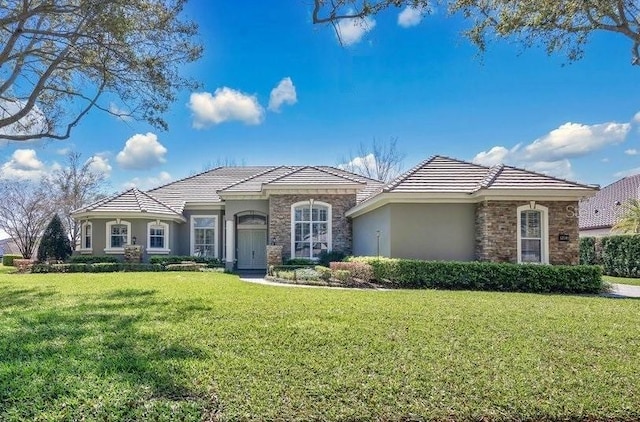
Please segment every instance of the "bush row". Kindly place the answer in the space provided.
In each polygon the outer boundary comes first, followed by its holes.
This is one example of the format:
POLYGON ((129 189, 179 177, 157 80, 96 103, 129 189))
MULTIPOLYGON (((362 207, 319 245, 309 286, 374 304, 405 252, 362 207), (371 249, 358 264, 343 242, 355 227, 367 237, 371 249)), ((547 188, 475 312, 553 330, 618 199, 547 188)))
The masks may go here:
POLYGON ((164 266, 175 264, 181 264, 187 262, 192 262, 200 264, 206 264, 206 266, 212 268, 225 266, 220 259, 208 257, 186 256, 156 255, 158 256, 151 256, 149 259, 149 263, 154 264, 160 264, 164 266))
POLYGON ((22 259, 22 255, 12 254, 4 254, 2 258, 2 262, 3 266, 14 266, 13 260, 17 259, 22 259))
POLYGON ((580 263, 587 265, 602 265, 604 274, 613 276, 622 277, 640 278, 640 235, 616 235, 598 238, 586 237, 580 239, 580 263))
POLYGON ((81 263, 49 264, 34 264, 31 269, 31 273, 98 273, 121 272, 157 272, 165 270, 163 266, 158 264, 152 264, 142 263, 138 264, 117 262, 113 263, 95 263, 91 264, 81 263))
POLYGON ((390 287, 452 289, 528 292, 545 293, 597 293, 603 290, 602 272, 599 266, 568 266, 477 262, 457 262, 427 261, 370 257, 349 258, 349 262, 363 262, 371 265, 374 281, 390 287))
POLYGON ((78 264, 84 264, 107 263, 116 263, 120 261, 114 256, 103 256, 81 255, 73 255, 67 259, 67 263, 78 264))

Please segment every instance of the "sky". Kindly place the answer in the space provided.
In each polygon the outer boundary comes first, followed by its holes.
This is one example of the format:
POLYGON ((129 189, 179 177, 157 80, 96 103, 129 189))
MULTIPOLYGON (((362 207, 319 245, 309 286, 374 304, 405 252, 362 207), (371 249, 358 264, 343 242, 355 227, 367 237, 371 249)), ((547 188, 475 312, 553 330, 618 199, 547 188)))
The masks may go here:
MULTIPOLYGON (((36 179, 63 165, 68 151, 80 152, 85 159, 93 158, 94 169, 108 175, 108 192, 117 192, 135 186, 146 189, 197 173, 222 162, 244 165, 338 165, 356 156, 359 145, 396 138, 407 169, 435 153, 488 165, 502 162, 564 178, 604 186, 624 176, 640 172, 640 67, 631 65, 631 42, 623 36, 603 33, 591 37, 582 60, 571 64, 561 55, 548 56, 542 48, 524 49, 514 42, 498 40, 483 55, 460 34, 469 24, 440 12, 424 17, 416 10, 394 7, 358 26, 346 20, 340 24, 342 44, 332 27, 311 24, 312 1, 283 0, 275 7, 272 2, 190 0, 184 14, 198 23, 205 54, 198 62, 183 66, 182 73, 200 82, 200 89, 181 93, 165 115, 170 130, 166 131, 94 110, 77 127, 68 141, 0 142, 0 177, 36 179)), ((125 107, 116 101, 103 105, 116 111, 125 107)))

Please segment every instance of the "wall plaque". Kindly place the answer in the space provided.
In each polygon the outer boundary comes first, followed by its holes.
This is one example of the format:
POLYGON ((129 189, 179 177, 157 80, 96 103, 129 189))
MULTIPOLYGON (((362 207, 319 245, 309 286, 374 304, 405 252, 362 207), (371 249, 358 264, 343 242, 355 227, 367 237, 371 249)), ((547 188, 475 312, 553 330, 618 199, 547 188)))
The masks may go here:
POLYGON ((565 242, 570 240, 570 238, 568 234, 559 234, 558 236, 558 240, 561 241, 565 241, 565 242))

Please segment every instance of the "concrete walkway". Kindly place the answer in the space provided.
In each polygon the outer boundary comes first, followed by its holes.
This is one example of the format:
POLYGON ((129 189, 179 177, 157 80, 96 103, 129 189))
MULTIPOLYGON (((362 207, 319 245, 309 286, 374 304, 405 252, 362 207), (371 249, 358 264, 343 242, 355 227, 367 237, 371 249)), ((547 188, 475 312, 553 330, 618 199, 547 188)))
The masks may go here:
POLYGON ((640 286, 611 283, 612 288, 610 292, 604 293, 601 295, 606 297, 621 298, 640 298, 640 286))

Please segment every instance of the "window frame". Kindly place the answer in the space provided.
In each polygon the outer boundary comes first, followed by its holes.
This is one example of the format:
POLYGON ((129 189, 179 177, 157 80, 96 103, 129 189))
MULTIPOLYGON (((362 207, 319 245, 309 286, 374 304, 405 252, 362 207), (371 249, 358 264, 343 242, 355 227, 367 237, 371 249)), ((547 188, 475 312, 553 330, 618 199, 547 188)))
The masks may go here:
POLYGON ((108 221, 106 224, 106 230, 105 247, 104 252, 108 254, 117 254, 124 253, 124 245, 130 245, 132 236, 131 229, 131 223, 128 221, 118 219, 116 220, 108 221), (111 228, 115 225, 123 225, 127 227, 127 237, 122 247, 113 247, 111 243, 111 228))
POLYGON ((291 245, 290 254, 292 259, 298 258, 314 260, 318 260, 318 257, 313 257, 313 223, 327 223, 327 252, 332 251, 332 205, 326 202, 309 199, 311 200, 300 201, 291 205, 290 239, 291 245), (296 242, 295 237, 295 225, 296 227, 295 213, 296 209, 306 205, 310 208, 309 233, 310 238, 309 242, 310 250, 309 256, 297 256, 295 246, 296 242), (327 221, 315 221, 314 222, 312 208, 317 205, 322 206, 327 208, 327 221))
POLYGON ((92 253, 93 249, 93 226, 92 222, 88 221, 83 221, 80 226, 80 245, 79 252, 84 253, 92 253), (90 232, 89 236, 90 244, 87 248, 85 242, 87 237, 86 232, 87 228, 90 228, 90 232))
POLYGON ((211 215, 195 214, 190 216, 190 255, 195 256, 195 218, 211 218, 214 220, 213 227, 214 232, 213 239, 213 243, 214 253, 213 258, 219 259, 218 243, 219 231, 218 219, 218 215, 211 215))
POLYGON ((147 222, 147 250, 149 253, 160 254, 166 254, 170 253, 170 248, 168 247, 169 239, 169 234, 170 228, 168 223, 159 221, 147 222), (161 227, 164 231, 163 238, 163 248, 151 247, 151 229, 156 229, 161 227))
POLYGON ((531 203, 517 207, 517 224, 516 228, 517 234, 517 263, 534 264, 549 264, 549 232, 548 209, 547 207, 537 204, 532 201, 531 203), (522 259, 522 242, 523 238, 521 233, 522 213, 525 211, 536 211, 540 212, 541 254, 541 262, 539 263, 524 261, 522 259))

